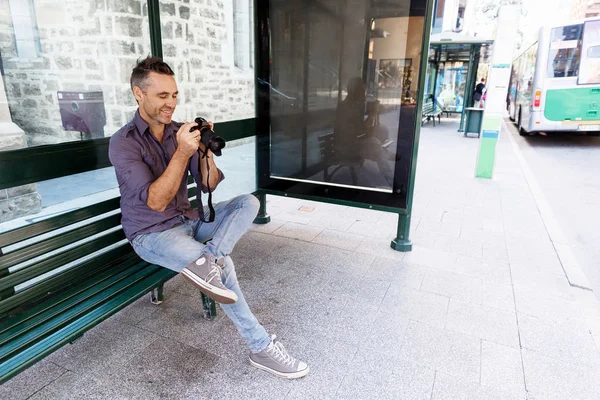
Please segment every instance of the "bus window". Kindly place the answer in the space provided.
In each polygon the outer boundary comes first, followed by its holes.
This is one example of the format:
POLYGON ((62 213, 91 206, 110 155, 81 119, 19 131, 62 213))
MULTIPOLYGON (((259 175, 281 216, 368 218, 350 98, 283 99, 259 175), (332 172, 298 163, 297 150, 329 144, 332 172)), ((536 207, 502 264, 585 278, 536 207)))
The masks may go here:
POLYGON ((550 37, 550 49, 548 61, 548 78, 570 77, 578 76, 580 59, 581 47, 582 24, 561 27, 552 29, 550 37))
POLYGON ((600 20, 596 20, 594 21, 587 21, 584 25, 584 31, 582 47, 583 50, 578 81, 578 84, 595 84, 600 83, 600 20))

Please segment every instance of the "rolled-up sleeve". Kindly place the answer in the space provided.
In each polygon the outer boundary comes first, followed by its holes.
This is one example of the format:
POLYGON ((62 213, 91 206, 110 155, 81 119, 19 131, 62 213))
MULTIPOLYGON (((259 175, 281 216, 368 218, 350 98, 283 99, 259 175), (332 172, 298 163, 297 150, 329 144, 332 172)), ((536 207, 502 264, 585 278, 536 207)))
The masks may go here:
POLYGON ((120 135, 113 135, 110 140, 109 153, 109 158, 115 169, 118 183, 123 197, 138 198, 143 204, 147 204, 149 187, 154 182, 154 177, 149 167, 143 160, 141 149, 137 143, 127 138, 120 135), (124 192, 129 195, 123 196, 124 192))

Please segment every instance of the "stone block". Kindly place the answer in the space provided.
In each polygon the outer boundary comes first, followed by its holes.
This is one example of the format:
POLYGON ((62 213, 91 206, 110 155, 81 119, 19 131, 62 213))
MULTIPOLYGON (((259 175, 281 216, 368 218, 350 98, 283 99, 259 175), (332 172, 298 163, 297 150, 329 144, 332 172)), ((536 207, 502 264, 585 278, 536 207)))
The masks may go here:
POLYGON ((72 69, 73 67, 73 62, 72 58, 63 56, 56 56, 54 60, 57 67, 61 70, 72 69))
POLYGON ((190 17, 190 8, 185 6, 180 6, 179 9, 179 14, 182 19, 184 19, 188 20, 190 17))
POLYGON ((101 20, 101 28, 102 34, 108 36, 112 36, 113 34, 113 22, 112 17, 106 17, 101 20))
POLYGON ((88 74, 86 75, 85 76, 85 80, 89 82, 90 81, 102 81, 104 80, 102 75, 94 74, 88 74))
POLYGON ((528 392, 528 397, 537 400, 590 399, 597 399, 600 385, 600 378, 598 372, 600 368, 600 359, 596 356, 574 361, 568 361, 549 357, 523 348, 522 356, 525 374, 525 380, 528 392))
POLYGON ((41 196, 35 192, 30 194, 8 199, 9 200, 0 201, 0 223, 20 217, 37 213, 41 210, 41 196))
POLYGON ((10 198, 24 195, 26 194, 33 193, 37 190, 35 184, 28 184, 7 189, 8 197, 10 198))
POLYGON ((32 96, 41 95, 42 93, 40 88, 38 84, 30 83, 24 83, 22 87, 23 92, 25 96, 32 96))
POLYGON ((176 15, 175 8, 175 4, 172 3, 160 2, 160 10, 161 14, 170 16, 174 16, 176 15))
POLYGON ((6 200, 8 198, 7 191, 8 190, 0 190, 0 200, 6 200))
POLYGON ((426 324, 411 322, 406 332, 403 345, 400 353, 401 357, 429 367, 438 371, 459 377, 473 383, 478 383, 480 378, 481 364, 481 348, 480 339, 436 328, 426 324))
POLYGON ((402 315, 406 318, 416 321, 419 321, 429 326, 433 326, 443 328, 446 322, 446 317, 449 299, 446 297, 424 292, 399 285, 392 285, 388 291, 380 307, 382 313, 402 315))
MULTIPOLYGON (((127 55, 136 54, 136 50, 135 43, 131 41, 121 40, 123 41, 115 41, 110 44, 113 55, 127 55)), ((97 65, 94 60, 88 60, 93 63, 97 65)), ((86 66, 88 66, 88 62, 86 62, 86 66)), ((92 64, 89 65, 93 66, 92 64)))
POLYGON ((22 94, 21 89, 21 85, 18 83, 9 83, 7 87, 7 92, 9 96, 14 98, 17 97, 21 97, 22 94))
POLYGON ((174 32, 175 39, 176 38, 182 38, 183 36, 183 28, 181 23, 176 22, 174 26, 175 27, 174 32))
POLYGON ((0 151, 12 150, 27 147, 26 136, 22 129, 13 122, 0 122, 0 151))
POLYGON ((59 87, 58 82, 57 80, 49 80, 44 82, 44 87, 45 91, 57 91, 59 87))
POLYGON ((349 250, 353 250, 358 247, 364 237, 348 233, 331 230, 323 230, 313 241, 313 242, 333 247, 349 250))
POLYGON ((142 19, 133 17, 115 17, 115 27, 117 35, 123 35, 129 37, 142 37, 142 19))
POLYGON ((165 23, 162 26, 161 32, 163 40, 168 39, 173 39, 173 22, 170 21, 165 23))
POLYGON ((583 320, 571 319, 565 321, 557 322, 534 317, 524 314, 519 314, 519 328, 522 347, 553 358, 563 360, 570 360, 577 363, 580 360, 584 360, 592 355, 599 356, 598 351, 596 348, 595 342, 587 325, 583 320))
POLYGON ((50 384, 66 372, 66 370, 47 360, 42 360, 7 382, 0 386, 0 397, 6 399, 24 399, 29 398, 49 384, 50 384))
MULTIPOLYGON (((172 44, 163 44, 163 53, 165 57, 176 57, 177 55, 177 48, 172 44)), ((181 74, 178 74, 178 76, 181 76, 181 74)))
POLYGON ((433 394, 430 400, 521 400, 533 400, 523 392, 519 394, 513 393, 500 386, 492 386, 475 383, 462 378, 439 372, 436 372, 435 381, 433 388, 433 394))
POLYGON ((451 299, 448 311, 446 326, 447 329, 465 334, 492 342, 501 344, 509 347, 519 349, 518 327, 515 312, 506 311, 476 304, 471 304, 451 299))
POLYGON ((366 352, 360 352, 353 360, 335 398, 340 399, 378 399, 382 400, 393 399, 430 399, 434 385, 435 371, 419 363, 404 359, 398 358, 383 357, 378 354, 370 354, 366 352))
POLYGON ((127 13, 131 14, 140 15, 141 13, 141 5, 139 0, 108 0, 108 12, 121 13, 127 13))
POLYGON ((310 241, 314 239, 322 230, 322 228, 317 228, 295 223, 289 222, 280 228, 273 232, 274 235, 281 236, 306 241, 310 241))

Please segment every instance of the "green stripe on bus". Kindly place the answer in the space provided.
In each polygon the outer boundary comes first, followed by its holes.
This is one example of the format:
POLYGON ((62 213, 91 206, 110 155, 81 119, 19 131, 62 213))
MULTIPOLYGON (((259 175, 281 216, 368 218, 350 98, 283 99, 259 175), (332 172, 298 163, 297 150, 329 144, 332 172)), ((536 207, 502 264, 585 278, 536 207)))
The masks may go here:
POLYGON ((577 121, 583 121, 598 120, 600 113, 600 88, 588 88, 555 89, 546 91, 546 95, 544 109, 544 114, 545 118, 551 121, 562 121, 566 120, 577 121))

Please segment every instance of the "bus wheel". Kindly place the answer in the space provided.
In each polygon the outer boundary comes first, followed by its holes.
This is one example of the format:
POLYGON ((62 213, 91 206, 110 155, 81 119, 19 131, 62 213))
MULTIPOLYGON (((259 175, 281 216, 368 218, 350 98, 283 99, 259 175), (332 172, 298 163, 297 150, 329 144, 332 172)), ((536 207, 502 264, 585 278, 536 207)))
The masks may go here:
POLYGON ((519 133, 522 136, 528 136, 528 134, 523 128, 521 124, 521 109, 519 109, 518 120, 517 125, 519 133))

